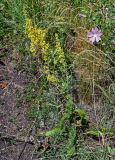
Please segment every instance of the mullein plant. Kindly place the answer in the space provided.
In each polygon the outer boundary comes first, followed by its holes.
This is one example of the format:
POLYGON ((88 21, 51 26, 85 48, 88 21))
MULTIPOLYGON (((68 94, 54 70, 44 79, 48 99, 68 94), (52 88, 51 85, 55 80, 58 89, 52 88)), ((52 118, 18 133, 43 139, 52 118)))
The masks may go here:
POLYGON ((55 128, 45 133, 46 136, 52 136, 56 135, 57 137, 58 138, 65 135, 68 139, 68 144, 67 142, 66 147, 67 155, 70 157, 75 155, 77 135, 77 127, 73 119, 74 119, 73 115, 75 111, 75 108, 73 98, 71 94, 70 93, 70 86, 72 78, 68 71, 68 64, 67 66, 64 50, 61 45, 60 40, 58 33, 55 33, 55 44, 56 45, 52 46, 47 42, 46 41, 47 30, 39 28, 39 27, 33 25, 31 19, 27 18, 25 27, 26 29, 26 33, 27 35, 30 40, 30 51, 34 57, 35 56, 36 56, 39 47, 42 54, 43 70, 47 78, 47 81, 51 83, 57 88, 62 100, 61 101, 61 105, 63 100, 64 104, 63 105, 64 112, 63 114, 59 113, 60 117, 58 121, 59 122, 55 128))
POLYGON ((56 71, 54 66, 53 69, 51 69, 52 67, 50 63, 52 60, 54 65, 58 65, 60 69, 60 67, 63 66, 65 67, 66 65, 64 52, 61 46, 59 37, 57 33, 55 35, 55 49, 56 55, 54 55, 53 60, 50 55, 51 53, 52 55, 52 47, 46 42, 46 38, 47 30, 36 27, 38 26, 33 26, 32 21, 31 19, 27 18, 26 19, 26 23, 25 27, 26 33, 28 37, 30 40, 30 51, 32 54, 32 56, 35 56, 37 52, 38 48, 40 48, 42 54, 43 66, 43 70, 47 77, 47 80, 52 83, 56 85, 58 85, 59 77, 57 77, 59 71, 56 68, 56 71))
MULTIPOLYGON (((65 63, 65 58, 63 49, 61 47, 59 37, 57 33, 55 34, 56 42, 56 50, 58 54, 58 60, 63 66, 65 63)), ((54 64, 58 62, 54 61, 54 64)))
POLYGON ((47 61, 47 54, 46 56, 49 46, 45 41, 46 32, 47 31, 40 28, 36 28, 38 27, 34 26, 33 27, 32 20, 28 18, 26 20, 26 24, 25 26, 27 35, 31 42, 30 47, 30 51, 34 57, 37 50, 38 45, 39 46, 42 48, 42 52, 43 52, 42 56, 45 61, 47 61))
MULTIPOLYGON (((46 39, 47 31, 37 27, 38 26, 33 26, 32 21, 32 20, 27 18, 26 21, 26 33, 28 37, 30 40, 30 51, 34 57, 37 53, 37 49, 40 48, 42 55, 43 67, 43 71, 47 77, 47 81, 51 83, 57 88, 62 100, 60 101, 61 105, 63 100, 64 104, 63 105, 64 112, 63 114, 59 113, 60 117, 58 121, 57 127, 45 133, 46 136, 57 136, 58 139, 60 136, 64 136, 68 138, 68 142, 66 145, 67 156, 71 157, 75 155, 77 135, 77 126, 73 119, 74 119, 73 115, 75 111, 75 108, 73 98, 71 94, 70 93, 70 86, 72 78, 68 71, 68 67, 66 61, 64 50, 61 45, 60 38, 58 34, 59 33, 55 33, 55 45, 53 46, 46 42, 46 39)), ((50 87, 53 85, 49 86, 50 87)))
POLYGON ((49 58, 47 57, 49 57, 49 53, 50 47, 48 43, 46 42, 46 38, 47 30, 36 27, 38 26, 33 26, 32 21, 31 19, 27 18, 26 19, 26 23, 25 27, 26 33, 28 37, 30 40, 30 51, 32 54, 32 56, 35 56, 36 53, 38 48, 40 48, 40 49, 42 53, 42 58, 44 66, 43 67, 45 75, 46 73, 47 79, 47 80, 53 83, 56 82, 56 78, 55 75, 51 74, 49 66, 49 61, 48 63, 49 58))

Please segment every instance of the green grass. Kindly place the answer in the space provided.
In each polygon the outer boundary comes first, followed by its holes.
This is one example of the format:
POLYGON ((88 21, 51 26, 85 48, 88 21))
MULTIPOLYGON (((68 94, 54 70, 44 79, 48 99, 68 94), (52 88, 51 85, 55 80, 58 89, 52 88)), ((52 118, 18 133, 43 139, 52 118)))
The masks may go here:
POLYGON ((43 159, 53 159, 65 160, 69 159, 88 160, 109 160, 110 154, 106 147, 106 144, 101 148, 94 146, 95 150, 91 152, 90 148, 84 146, 83 140, 87 139, 89 135, 87 135, 87 129, 91 131, 91 137, 104 138, 110 137, 110 131, 113 135, 114 103, 115 86, 114 82, 115 78, 114 72, 115 68, 114 58, 115 60, 113 41, 114 28, 113 27, 114 20, 113 16, 114 12, 114 4, 109 0, 97 1, 99 0, 75 0, 72 2, 69 0, 16 0, 1 0, 0 5, 0 31, 1 43, 0 47, 8 48, 13 52, 15 48, 17 55, 19 55, 18 60, 13 53, 12 60, 15 65, 17 70, 25 72, 30 80, 28 84, 21 95, 17 95, 17 106, 20 107, 22 103, 27 103, 30 107, 26 115, 30 122, 35 121, 35 126, 36 130, 39 128, 43 129, 41 133, 36 132, 34 136, 37 139, 41 138, 45 139, 47 136, 50 140, 48 142, 48 147, 46 150, 42 149, 35 150, 34 154, 43 159), (42 47, 39 51, 37 56, 33 57, 30 52, 30 40, 25 32, 25 24, 26 18, 31 18, 34 26, 36 26, 47 31, 46 37, 46 41, 50 46, 48 54, 48 64, 51 73, 57 77, 58 82, 52 83, 47 80, 47 76, 44 72, 43 68, 45 63, 42 58, 42 47), (103 35, 101 40, 97 46, 90 44, 87 38, 87 32, 96 26, 101 29, 103 35), (88 114, 82 107, 80 103, 82 101, 94 109, 96 122, 93 127, 98 131, 94 133, 94 130, 88 126, 90 120, 87 115, 88 114), (64 59, 65 63, 63 65, 58 61, 56 65, 53 64, 54 59, 58 58, 56 47, 56 42, 55 33, 59 34, 60 45, 63 50, 65 56, 64 59), (106 135, 102 128, 106 128, 108 132, 106 135), (86 17, 80 17, 79 13, 83 13, 86 17), (38 55, 41 59, 38 61, 38 55))

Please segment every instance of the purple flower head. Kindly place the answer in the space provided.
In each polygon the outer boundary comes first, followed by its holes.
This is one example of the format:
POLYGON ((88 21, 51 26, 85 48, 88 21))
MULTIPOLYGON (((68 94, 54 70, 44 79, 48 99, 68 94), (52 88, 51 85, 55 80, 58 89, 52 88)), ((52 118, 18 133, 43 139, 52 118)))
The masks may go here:
POLYGON ((89 32, 88 32, 87 36, 90 42, 94 43, 93 44, 98 42, 102 39, 100 38, 102 34, 101 31, 102 30, 99 30, 96 26, 95 28, 91 28, 93 29, 89 32))

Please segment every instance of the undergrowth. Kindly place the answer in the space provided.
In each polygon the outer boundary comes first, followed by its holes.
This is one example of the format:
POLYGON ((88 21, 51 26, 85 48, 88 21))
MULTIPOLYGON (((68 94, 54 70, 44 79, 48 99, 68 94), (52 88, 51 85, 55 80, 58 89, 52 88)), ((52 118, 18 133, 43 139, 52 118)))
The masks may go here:
POLYGON ((96 1, 86 0, 80 1, 76 0, 72 1, 68 0, 42 0, 44 1, 38 0, 10 0, 12 1, 2 0, 0 3, 0 13, 1 23, 0 27, 1 47, 5 47, 16 52, 13 56, 13 63, 16 64, 16 69, 26 72, 31 79, 23 94, 18 96, 20 103, 27 103, 30 107, 26 115, 30 121, 36 121, 35 126, 36 130, 35 135, 35 140, 48 138, 47 146, 44 151, 44 147, 35 149, 35 154, 38 158, 49 159, 66 159, 91 160, 95 159, 100 160, 108 160, 111 156, 110 150, 114 150, 110 142, 108 145, 106 140, 114 135, 114 103, 115 86, 114 81, 115 77, 114 70, 115 72, 114 38, 113 40, 114 30, 113 26, 114 20, 114 4, 110 1, 96 1), (90 43, 87 37, 87 32, 96 26, 101 29, 102 37, 101 41, 96 46, 90 43), (90 146, 84 146, 83 144, 88 137, 96 138, 103 145, 101 149, 93 146, 95 150, 90 150, 90 146), (91 122, 91 116, 87 112, 87 107, 92 109, 94 122, 91 122), (94 124, 90 126, 91 123, 94 124))

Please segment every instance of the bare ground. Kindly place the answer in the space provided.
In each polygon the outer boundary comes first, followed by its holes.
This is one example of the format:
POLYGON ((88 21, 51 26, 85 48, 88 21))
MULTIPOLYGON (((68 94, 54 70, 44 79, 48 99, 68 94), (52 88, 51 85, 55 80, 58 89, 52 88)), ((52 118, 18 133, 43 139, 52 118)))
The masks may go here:
POLYGON ((0 68, 0 160, 26 160, 31 160, 32 158, 32 153, 35 147, 33 142, 29 139, 30 135, 30 125, 25 115, 26 112, 28 108, 28 106, 24 105, 20 107, 17 106, 16 97, 17 92, 22 92, 28 81, 28 79, 25 73, 22 73, 15 70, 13 64, 7 60, 3 61, 1 59, 0 68))

